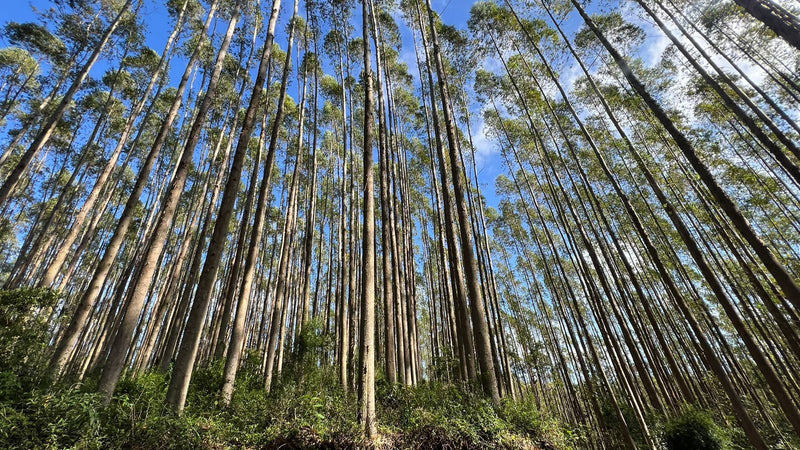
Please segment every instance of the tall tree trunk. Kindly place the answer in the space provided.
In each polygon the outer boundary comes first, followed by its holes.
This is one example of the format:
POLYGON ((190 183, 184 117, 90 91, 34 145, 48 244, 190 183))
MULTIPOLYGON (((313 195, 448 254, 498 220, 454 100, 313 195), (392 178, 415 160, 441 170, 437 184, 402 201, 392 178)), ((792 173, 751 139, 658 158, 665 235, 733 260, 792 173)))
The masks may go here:
POLYGON ((232 166, 226 182, 219 212, 214 227, 203 267, 196 290, 194 302, 191 309, 185 331, 176 359, 167 393, 167 403, 176 413, 182 413, 199 345, 201 334, 224 246, 226 241, 231 218, 239 189, 244 160, 255 124, 256 113, 261 104, 266 76, 274 40, 274 33, 280 8, 280 0, 274 0, 256 79, 248 107, 246 111, 233 159, 232 166))
POLYGON ((140 262, 136 279, 128 288, 131 292, 131 296, 123 313, 123 318, 112 345, 109 356, 98 385, 98 389, 109 402, 124 367, 126 350, 130 345, 134 330, 142 311, 147 294, 152 284, 163 251, 168 239, 168 234, 178 207, 178 203, 187 181, 196 146, 199 142, 209 109, 216 96, 217 87, 225 58, 237 24, 240 12, 238 6, 231 19, 217 56, 205 94, 193 122, 174 175, 163 200, 158 218, 140 262))
POLYGON ((438 34, 430 1, 427 0, 428 13, 433 47, 433 55, 438 77, 438 83, 448 141, 449 154, 456 207, 458 214, 458 221, 465 276, 469 298, 469 306, 472 323, 476 351, 481 372, 480 377, 484 392, 496 407, 500 407, 500 399, 492 356, 488 325, 478 278, 478 269, 473 247, 470 216, 467 210, 463 175, 460 165, 460 152, 453 114, 438 39, 438 34))
MULTIPOLYGON (((291 260, 292 240, 288 238, 294 230, 294 222, 293 210, 296 206, 297 193, 292 186, 288 195, 288 202, 286 218, 284 222, 283 238, 278 270, 269 339, 266 350, 265 385, 266 391, 270 391, 273 370, 276 353, 276 346, 283 331, 283 322, 278 322, 284 317, 286 304, 285 302, 288 271, 291 260)), ((292 20, 289 32, 288 47, 284 64, 284 69, 276 114, 275 127, 271 136, 270 147, 277 146, 278 128, 288 85, 288 80, 291 63, 292 48, 298 14, 299 0, 295 0, 292 20)), ((294 186, 296 184, 298 160, 295 165, 295 172, 293 176, 294 186)), ((267 158, 271 166, 271 159, 274 159, 274 150, 267 158)), ((299 137, 302 143, 302 136, 299 137)))
POLYGON ((423 23, 422 12, 416 2, 418 23, 421 31, 427 76, 430 93, 431 114, 432 118, 441 185, 445 235, 447 243, 448 265, 452 278, 454 301, 451 312, 457 325, 458 348, 462 369, 462 376, 465 381, 471 382, 477 378, 474 356, 474 343, 471 337, 471 327, 466 313, 467 307, 467 302, 464 284, 464 271, 460 263, 461 257, 460 247, 457 241, 457 224, 453 217, 452 200, 449 187, 449 179, 443 147, 444 147, 433 79, 433 75, 428 48, 426 29, 423 23))
POLYGON ((374 108, 369 27, 369 5, 367 0, 362 0, 363 62, 363 79, 365 96, 364 105, 363 150, 364 177, 363 198, 364 203, 363 210, 362 260, 361 273, 362 278, 361 291, 361 303, 360 314, 358 392, 359 409, 358 420, 363 426, 368 439, 373 440, 377 437, 375 402, 375 278, 375 212, 373 148, 373 112, 374 108))
MULTIPOLYGON (((185 1, 179 14, 176 25, 168 38, 156 69, 151 77, 148 85, 141 97, 130 113, 124 129, 118 140, 117 144, 103 170, 97 177, 94 186, 75 217, 67 235, 46 270, 42 279, 39 284, 43 286, 51 286, 60 272, 67 257, 75 241, 83 227, 84 222, 89 213, 93 211, 103 189, 112 173, 117 167, 117 163, 138 118, 145 106, 149 97, 157 82, 161 77, 169 59, 169 54, 173 44, 183 26, 185 12, 189 1, 185 1)), ((144 126, 144 119, 139 123, 144 126)))
MULTIPOLYGON (((288 47, 285 60, 281 86, 264 166, 264 173, 259 191, 250 244, 244 268, 242 285, 234 318, 230 344, 228 350, 224 372, 224 382, 222 390, 223 404, 228 405, 232 397, 234 384, 244 340, 244 327, 254 277, 255 263, 258 257, 269 194, 268 189, 271 183, 271 175, 278 143, 278 139, 282 123, 294 37, 298 14, 298 1, 296 1, 288 38, 288 47)), ((298 184, 297 179, 302 160, 303 127, 306 89, 305 76, 304 78, 300 108, 297 153, 290 191, 286 222, 291 224, 296 206, 298 184)), ((288 242, 289 234, 284 234, 284 242, 288 242)), ((276 306, 280 294, 276 294, 275 301, 276 306)), ((293 228, 288 228, 290 233, 293 228)))
MULTIPOLYGON (((729 215, 739 231, 746 231, 745 238, 759 251, 763 254, 765 250, 775 263, 782 268, 772 256, 770 251, 756 235, 738 209, 715 181, 705 165, 700 161, 686 138, 675 126, 660 106, 652 97, 635 75, 632 70, 576 0, 571 0, 587 25, 610 53, 630 84, 642 98, 653 113, 670 134, 717 200, 729 215)), ((719 378, 734 407, 734 411, 748 438, 753 446, 760 450, 765 450, 767 447, 730 382, 724 369, 713 355, 713 351, 701 331, 696 333, 696 337, 700 342, 705 358, 719 378)), ((700 330, 693 314, 676 291, 675 300, 694 330, 700 330)), ((796 287, 784 270, 787 279, 796 287)))
MULTIPOLYGON (((174 99, 166 118, 161 125, 157 136, 148 154, 142 163, 135 184, 114 230, 114 234, 108 243, 87 287, 80 299, 67 329, 57 344, 48 366, 48 378, 53 381, 60 375, 78 338, 86 323, 90 312, 99 298, 103 286, 121 247, 140 201, 140 197, 149 180, 150 173, 171 129, 182 103, 182 99, 191 73, 200 56, 202 39, 194 50, 181 79, 174 99)), ((218 7, 216 0, 210 8, 201 33, 206 35, 218 7)))
POLYGON ((800 51, 800 19, 784 8, 772 0, 734 0, 734 2, 762 23, 796 49, 800 51))

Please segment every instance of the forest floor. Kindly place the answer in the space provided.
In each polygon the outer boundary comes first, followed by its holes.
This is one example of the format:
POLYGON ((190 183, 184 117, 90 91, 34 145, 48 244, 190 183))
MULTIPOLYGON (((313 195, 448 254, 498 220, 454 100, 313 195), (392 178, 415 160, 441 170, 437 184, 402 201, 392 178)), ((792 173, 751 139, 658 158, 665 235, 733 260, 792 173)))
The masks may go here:
MULTIPOLYGON (((224 406, 221 399, 224 359, 200 366, 194 371, 184 412, 179 416, 165 404, 171 371, 148 370, 130 373, 121 380, 109 401, 96 391, 101 365, 89 371, 81 381, 70 380, 69 374, 54 385, 44 385, 42 380, 50 353, 50 335, 45 321, 11 320, 14 308, 26 310, 32 303, 28 295, 0 296, 0 449, 178 449, 411 448, 561 450, 592 448, 602 440, 606 448, 618 448, 623 424, 615 422, 609 402, 599 397, 605 428, 599 431, 568 425, 536 394, 553 386, 534 387, 521 399, 506 398, 495 408, 476 385, 424 380, 415 386, 387 383, 379 370, 376 391, 378 439, 367 441, 356 417, 359 409, 352 379, 343 389, 337 365, 318 361, 332 361, 334 340, 315 321, 301 333, 297 351, 288 352, 270 392, 265 391, 259 350, 248 350, 237 373, 236 388, 230 405, 224 406)), ((687 406, 683 412, 667 421, 663 416, 648 416, 652 434, 670 450, 735 449, 725 443, 745 440, 733 430, 717 425, 709 413, 687 406)), ((456 371, 455 359, 440 358, 427 368, 428 377, 443 381, 456 371)), ((631 435, 644 446, 643 436, 630 416, 631 435)))
MULTIPOLYGON (((169 378, 166 373, 150 372, 124 378, 107 407, 94 389, 95 377, 90 376, 83 382, 44 390, 35 387, 11 371, 0 372, 0 448, 210 448, 286 449, 293 448, 359 448, 368 446, 357 421, 357 404, 355 393, 346 393, 338 382, 335 367, 305 369, 291 361, 285 368, 277 384, 269 394, 263 389, 262 378, 250 362, 259 360, 256 354, 245 360, 237 378, 237 389, 230 407, 222 407, 219 394, 222 384, 223 361, 195 371, 184 415, 177 416, 166 407, 164 401, 169 378)), ((517 402, 508 400, 497 410, 482 396, 450 384, 425 383, 415 387, 393 386, 379 380, 377 388, 379 438, 372 445, 378 448, 476 448, 557 449, 580 448, 575 433, 562 427, 558 421, 541 413, 532 400, 517 402)))

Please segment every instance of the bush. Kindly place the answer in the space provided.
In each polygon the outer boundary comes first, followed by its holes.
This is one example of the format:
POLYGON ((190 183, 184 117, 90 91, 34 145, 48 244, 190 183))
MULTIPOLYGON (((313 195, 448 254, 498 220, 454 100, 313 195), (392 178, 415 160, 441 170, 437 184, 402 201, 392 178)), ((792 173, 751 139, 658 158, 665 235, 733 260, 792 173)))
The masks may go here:
POLYGON ((196 420, 192 415, 177 416, 165 405, 166 391, 169 381, 167 374, 156 372, 149 372, 135 376, 127 376, 120 381, 113 399, 102 411, 102 417, 104 436, 104 446, 111 448, 145 448, 150 449, 173 448, 198 448, 202 442, 200 433, 197 429, 196 420))
POLYGON ((319 368, 308 374, 303 381, 295 381, 291 378, 283 378, 284 382, 277 385, 267 397, 265 412, 266 424, 265 437, 270 446, 283 442, 288 442, 307 447, 328 446, 348 446, 362 441, 361 431, 357 421, 356 413, 358 409, 354 396, 344 392, 339 385, 335 367, 319 368))
POLYGON ((47 349, 49 337, 47 323, 49 313, 59 300, 59 294, 52 290, 41 288, 23 288, 19 289, 0 291, 0 363, 0 367, 3 371, 0 375, 0 401, 14 398, 33 388, 32 384, 38 377, 40 370, 46 363, 47 349))
MULTIPOLYGON (((74 385, 51 393, 29 392, 25 404, 0 404, 0 448, 139 448, 143 449, 222 448, 356 448, 367 444, 356 418, 358 407, 354 393, 346 393, 339 385, 336 366, 316 367, 301 379, 284 375, 269 394, 265 392, 257 368, 258 354, 250 354, 243 364, 231 406, 225 409, 218 403, 221 368, 218 363, 197 370, 186 412, 180 417, 164 405, 169 374, 150 372, 122 378, 111 402, 105 407, 99 395, 89 391, 90 385, 74 385)), ((379 425, 382 436, 379 446, 413 448, 535 448, 534 443, 544 448, 568 449, 570 442, 556 421, 539 412, 532 401, 515 402, 507 400, 498 411, 480 394, 466 391, 454 385, 426 383, 416 387, 396 385, 391 387, 381 380, 377 392, 379 425)))
MULTIPOLYGON (((317 355, 331 353, 332 337, 321 332, 321 323, 313 322, 303 330, 299 352, 286 352, 282 375, 274 380, 272 392, 266 393, 260 372, 261 352, 251 351, 245 354, 237 375, 235 392, 230 407, 223 407, 220 401, 224 361, 217 361, 195 370, 184 414, 178 417, 165 403, 170 374, 150 372, 128 375, 121 380, 111 401, 105 406, 101 396, 95 393, 94 378, 83 384, 53 386, 46 392, 27 380, 32 379, 31 372, 7 370, 0 373, 0 448, 123 448, 146 449, 221 448, 359 448, 367 444, 357 420, 358 405, 355 393, 345 391, 339 383, 337 366, 317 364, 317 355)), ((535 448, 534 444, 548 443, 559 449, 569 448, 569 441, 557 422, 540 412, 533 401, 506 401, 498 410, 481 394, 451 384, 425 383, 415 387, 387 384, 380 379, 377 388, 378 420, 382 437, 377 446, 427 448, 535 448)), ((0 294, 0 309, 18 322, 29 321, 12 335, 11 326, 0 330, 0 336, 13 349, 24 349, 27 344, 40 351, 46 346, 46 329, 35 313, 58 299, 51 291, 28 290, 0 294), (32 336, 29 342, 21 342, 19 335, 32 336)), ((30 369, 47 362, 42 359, 27 357, 15 350, 1 357, 30 363, 30 369)))
POLYGON ((542 448, 550 448, 565 449, 570 447, 573 441, 577 440, 578 436, 563 428, 562 424, 555 418, 547 416, 540 411, 533 398, 530 397, 516 401, 509 399, 504 399, 501 411, 501 415, 515 432, 523 434, 540 443, 542 448))
POLYGON ((721 431, 707 412, 692 408, 666 423, 663 435, 665 444, 668 450, 721 450, 724 446, 724 442, 721 431))
POLYGON ((4 404, 0 413, 0 445, 4 448, 44 448, 53 449, 73 447, 90 448, 102 448, 102 435, 100 409, 100 397, 96 394, 79 392, 75 390, 68 390, 49 393, 33 392, 24 404, 15 408, 4 404))
POLYGON ((462 390, 456 386, 437 383, 424 383, 416 387, 410 387, 399 385, 389 386, 384 382, 380 382, 377 390, 379 423, 398 434, 398 438, 406 445, 417 447, 432 447, 451 446, 457 448, 495 447, 500 445, 508 435, 508 424, 501 419, 488 400, 480 395, 462 390))

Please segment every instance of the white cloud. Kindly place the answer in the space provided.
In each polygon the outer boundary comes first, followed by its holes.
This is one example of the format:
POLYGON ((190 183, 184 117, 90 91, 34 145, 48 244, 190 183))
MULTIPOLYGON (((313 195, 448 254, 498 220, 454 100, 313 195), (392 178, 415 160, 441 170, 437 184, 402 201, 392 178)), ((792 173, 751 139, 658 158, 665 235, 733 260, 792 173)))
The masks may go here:
POLYGON ((668 37, 662 33, 657 32, 655 33, 649 33, 643 45, 644 49, 643 59, 647 66, 651 67, 660 61, 664 51, 670 43, 670 41, 668 37))
POLYGON ((499 151, 494 140, 489 137, 487 126, 482 116, 473 128, 473 143, 475 147, 475 159, 479 170, 488 163, 493 163, 499 151))

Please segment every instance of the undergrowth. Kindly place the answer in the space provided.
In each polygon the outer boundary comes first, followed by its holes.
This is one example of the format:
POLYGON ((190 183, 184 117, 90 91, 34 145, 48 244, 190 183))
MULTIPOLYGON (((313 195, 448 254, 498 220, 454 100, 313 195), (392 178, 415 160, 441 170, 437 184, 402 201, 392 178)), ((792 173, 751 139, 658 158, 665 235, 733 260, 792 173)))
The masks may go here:
MULTIPOLYGON (((170 374, 152 371, 128 376, 121 380, 108 406, 95 391, 96 378, 91 376, 82 383, 40 387, 38 377, 46 363, 48 345, 45 318, 58 296, 44 291, 30 290, 11 294, 0 292, 0 309, 8 319, 0 331, 0 398, 0 448, 16 449, 109 448, 153 449, 236 448, 350 448, 367 446, 357 420, 358 407, 355 393, 342 388, 334 365, 319 366, 316 362, 319 354, 330 354, 332 338, 317 332, 321 327, 311 325, 301 338, 298 353, 287 353, 282 372, 270 393, 264 390, 260 354, 252 351, 246 354, 236 380, 236 389, 230 407, 223 407, 220 397, 224 362, 218 361, 195 370, 184 414, 177 416, 164 404, 170 374)), ((541 412, 531 400, 516 401, 506 400, 498 410, 480 395, 458 386, 438 383, 423 383, 416 387, 390 386, 380 379, 376 390, 380 438, 374 445, 386 448, 581 448, 579 442, 554 419, 541 412)))
MULTIPOLYGON (((328 360, 334 345, 332 336, 321 332, 323 325, 313 320, 300 336, 296 352, 286 351, 282 370, 269 393, 264 389, 260 352, 248 351, 237 374, 236 389, 230 406, 221 404, 224 361, 216 361, 195 370, 183 415, 175 415, 165 402, 170 373, 151 371, 123 377, 108 405, 96 392, 97 375, 90 375, 81 383, 42 387, 41 380, 49 350, 48 318, 58 300, 58 293, 41 289, 0 290, 0 449, 96 449, 115 448, 148 449, 245 448, 249 449, 336 448, 380 447, 385 448, 441 448, 576 449, 588 447, 587 430, 568 429, 552 415, 541 409, 532 395, 520 400, 505 399, 497 409, 474 387, 425 381, 417 386, 390 385, 379 377, 376 394, 379 435, 377 442, 367 443, 357 421, 358 406, 355 393, 342 387, 336 366, 317 364, 328 360)), ((660 420, 656 431, 667 449, 728 449, 729 433, 704 411, 689 407, 669 421, 660 420)))
MULTIPOLYGON (((164 401, 169 378, 167 374, 151 372, 123 379, 109 405, 103 406, 100 396, 91 392, 89 384, 65 386, 49 391, 37 389, 0 405, 0 448, 147 448, 291 448, 324 446, 336 448, 359 447, 367 444, 357 422, 358 407, 354 393, 345 393, 338 384, 333 368, 320 368, 300 383, 288 380, 279 384, 268 395, 255 376, 239 385, 230 407, 222 408, 215 386, 221 387, 221 367, 216 364, 199 370, 193 383, 185 413, 178 417, 166 407, 164 401)), ((532 448, 544 440, 557 449, 573 447, 555 420, 543 418, 532 403, 506 401, 498 411, 477 394, 465 392, 454 386, 428 383, 415 387, 395 386, 390 388, 382 382, 377 396, 380 439, 378 446, 414 448, 532 448)))

